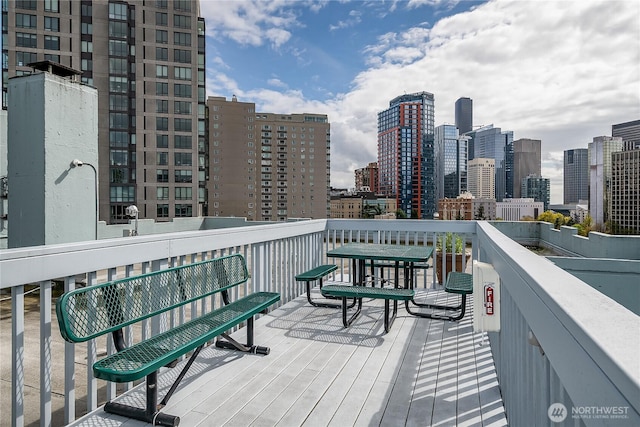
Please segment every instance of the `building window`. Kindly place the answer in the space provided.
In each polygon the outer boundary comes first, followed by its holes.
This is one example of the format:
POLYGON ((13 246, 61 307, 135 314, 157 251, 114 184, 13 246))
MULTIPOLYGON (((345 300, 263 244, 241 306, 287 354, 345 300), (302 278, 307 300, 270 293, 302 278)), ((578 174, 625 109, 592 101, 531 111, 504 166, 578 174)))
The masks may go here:
POLYGON ((174 84, 174 96, 177 97, 186 97, 190 98, 192 95, 192 90, 191 85, 183 84, 174 84))
POLYGON ((156 60, 168 61, 168 48, 162 48, 156 47, 156 60))
POLYGON ((20 28, 35 29, 37 28, 37 15, 32 15, 17 13, 16 16, 16 27, 20 28))
POLYGON ((192 164, 192 155, 193 154, 189 153, 176 152, 175 154, 174 152, 174 162, 175 166, 191 166, 192 164))
POLYGON ((33 48, 37 48, 37 38, 36 34, 25 33, 17 32, 16 35, 16 46, 22 47, 33 48))
POLYGON ((179 11, 191 11, 191 0, 174 0, 174 10, 179 11))
POLYGON ((160 99, 156 100, 156 112, 159 113, 168 113, 168 100, 167 100, 160 99))
POLYGON ((93 43, 89 41, 81 41, 81 52, 92 53, 93 51, 93 43))
POLYGON ((128 111, 128 98, 126 95, 110 94, 109 97, 110 106, 110 110, 121 111, 128 111))
POLYGON ((158 169, 157 172, 157 182, 169 182, 169 176, 168 178, 169 173, 168 169, 158 169))
MULTIPOLYGON (((60 63, 60 55, 45 53, 44 55, 44 59, 47 60, 54 62, 60 63)), ((89 59, 88 62, 87 68, 81 68, 82 72, 87 70, 91 71, 92 67, 91 61, 89 59)), ((81 66, 83 65, 82 63, 81 66)))
POLYGON ((168 95, 168 83, 156 83, 156 95, 164 95, 164 96, 168 95))
POLYGON ((191 135, 175 135, 174 143, 175 147, 175 148, 184 149, 191 149, 192 147, 192 139, 191 135))
POLYGON ((168 0, 156 0, 156 2, 155 3, 157 8, 163 9, 167 9, 168 0))
POLYGON ((16 0, 16 4, 15 7, 19 9, 23 9, 36 10, 37 8, 37 0, 16 0))
POLYGON ((168 148, 168 135, 156 135, 157 144, 157 148, 168 148))
POLYGON ((185 63, 191 63, 191 51, 188 50, 176 49, 174 51, 174 62, 185 63))
POLYGON ((168 24, 168 13, 156 12, 156 25, 159 26, 167 26, 168 24))
POLYGON ((157 154, 156 164, 159 165, 163 165, 167 166, 168 164, 168 152, 159 152, 155 153, 157 154))
POLYGON ((192 74, 192 70, 191 68, 183 67, 174 67, 174 78, 178 80, 191 80, 192 74))
POLYGON ((16 54, 16 65, 19 66, 25 66, 30 63, 35 62, 37 61, 37 57, 36 53, 32 52, 21 52, 17 51, 16 54))
POLYGON ((109 22, 109 37, 126 38, 127 36, 127 23, 125 22, 109 22))
POLYGON ((124 113, 109 113, 109 124, 110 128, 115 129, 127 129, 129 122, 129 118, 128 114, 124 113))
POLYGON ((135 198, 135 191, 133 186, 110 186, 110 202, 133 202, 135 198))
POLYGON ((186 114, 190 115, 192 112, 192 103, 188 101, 174 101, 174 113, 177 114, 186 114))
POLYGON ((160 200, 168 200, 169 198, 169 187, 158 187, 157 190, 157 199, 160 200))
POLYGON ((60 50, 60 37, 56 36, 44 36, 44 48, 50 50, 60 50))
POLYGON ((156 42, 159 43, 167 44, 168 42, 168 32, 165 30, 156 30, 156 42))
MULTIPOLYGON (((81 22, 81 34, 86 34, 91 35, 92 33, 92 24, 90 23, 81 22)), ((46 16, 45 18, 45 25, 46 23, 46 16)), ((57 19, 59 18, 54 18, 57 19)), ((57 31, 59 30, 54 30, 57 31)))
POLYGON ((178 118, 174 118, 174 130, 177 131, 190 132, 192 129, 192 120, 190 119, 178 118))
POLYGON ((175 190, 175 199, 178 200, 191 200, 192 198, 192 188, 190 187, 176 187, 175 190))
POLYGON ((110 169, 110 182, 113 183, 120 183, 118 184, 128 183, 129 181, 128 177, 129 173, 129 169, 125 168, 114 168, 110 169))
POLYGON ((123 58, 110 58, 109 61, 109 70, 110 74, 124 74, 126 75, 128 71, 127 60, 123 58))
POLYGON ((45 11, 50 12, 59 12, 59 0, 44 0, 44 5, 45 11))
MULTIPOLYGON (((121 40, 109 40, 109 55, 114 56, 127 56, 129 52, 128 51, 128 42, 121 40)), ((83 41, 82 43, 91 44, 91 52, 92 50, 92 43, 83 41)))
POLYGON ((191 33, 174 32, 174 43, 175 45, 186 46, 191 46, 191 33))
POLYGON ((156 65, 156 77, 159 78, 168 78, 168 66, 164 65, 156 65))
POLYGON ((176 204, 175 207, 175 217, 191 217, 192 215, 192 205, 182 204, 176 204))
POLYGON ((127 18, 127 5, 123 3, 109 3, 109 19, 126 20, 127 18))
POLYGON ((110 165, 113 166, 124 166, 128 165, 128 152, 125 150, 117 150, 113 149, 111 150, 110 151, 110 165))
POLYGON ((176 183, 191 183, 192 181, 192 171, 190 170, 175 170, 175 174, 174 178, 176 183))
POLYGON ((50 31, 59 32, 59 18, 55 17, 51 17, 45 16, 44 19, 45 31, 50 31))
POLYGON ((110 92, 122 93, 126 93, 127 91, 128 81, 126 77, 123 77, 111 76, 109 82, 109 88, 110 92))
POLYGON ((110 146, 115 147, 127 147, 129 143, 129 136, 128 132, 120 131, 110 131, 109 136, 109 140, 110 146))
POLYGON ((169 217, 169 205, 167 204, 158 204, 157 207, 157 216, 158 218, 162 218, 169 217))
POLYGON ((166 117, 156 117, 156 130, 163 131, 168 131, 168 118, 166 117))
POLYGON ((191 18, 190 16, 180 15, 177 14, 173 16, 174 27, 179 28, 190 29, 191 27, 191 18))

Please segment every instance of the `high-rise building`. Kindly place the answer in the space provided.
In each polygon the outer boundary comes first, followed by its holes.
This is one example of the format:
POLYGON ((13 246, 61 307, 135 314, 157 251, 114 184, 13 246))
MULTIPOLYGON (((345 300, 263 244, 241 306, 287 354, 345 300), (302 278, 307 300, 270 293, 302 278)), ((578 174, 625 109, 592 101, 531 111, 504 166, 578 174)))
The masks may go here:
POLYGON ((613 233, 623 233, 640 234, 640 148, 636 148, 612 153, 611 201, 611 209, 610 213, 611 229, 613 233))
POLYGON ((239 102, 234 95, 230 101, 223 97, 209 97, 207 103, 209 111, 211 182, 209 193, 209 214, 213 216, 242 216, 250 220, 269 221, 284 221, 290 218, 328 218, 330 206, 329 194, 330 182, 330 125, 325 114, 279 114, 255 112, 255 103, 239 102))
POLYGON ((473 126, 473 102, 471 98, 465 97, 460 97, 455 103, 455 124, 458 129, 460 134, 464 134, 471 131, 473 126))
POLYGON ((519 139, 513 142, 513 183, 514 181, 513 194, 513 198, 528 197, 534 197, 521 194, 521 184, 523 179, 531 175, 541 176, 541 141, 533 139, 519 139))
POLYGON ((609 220, 611 187, 612 153, 622 151, 623 143, 622 138, 618 137, 601 136, 593 138, 593 142, 588 144, 589 171, 589 208, 590 214, 595 224, 599 225, 603 225, 609 220))
POLYGON ((589 174, 588 151, 586 148, 566 150, 564 152, 563 182, 564 204, 576 204, 583 200, 588 200, 589 196, 589 174))
POLYGON ((436 196, 438 200, 444 198, 455 198, 462 193, 467 191, 467 143, 468 137, 459 135, 458 130, 454 125, 444 124, 435 128, 434 139, 435 165, 435 176, 436 196))
POLYGON ((612 137, 621 137, 623 141, 623 146, 626 151, 631 150, 640 149, 640 120, 633 121, 617 124, 612 125, 612 137))
POLYGON ((513 155, 513 131, 503 131, 499 128, 489 125, 468 133, 472 140, 470 144, 473 148, 473 153, 469 153, 469 160, 476 158, 491 158, 495 160, 495 197, 497 201, 501 201, 505 198, 512 198, 514 186, 513 165, 514 160, 513 155))
POLYGON ((474 197, 484 199, 495 199, 495 160, 488 158, 476 158, 468 162, 468 190, 474 197))
POLYGON ((400 95, 390 101, 388 109, 378 113, 378 159, 380 194, 396 198, 398 207, 409 217, 425 219, 431 219, 436 211, 434 148, 434 95, 427 92, 400 95))
POLYGON ((127 223, 126 207, 136 204, 140 217, 160 220, 205 214, 206 155, 207 145, 205 114, 205 22, 199 15, 199 2, 195 0, 123 1, 94 0, 68 1, 51 0, 45 1, 24 0, 20 1, 3 1, 3 75, 2 106, 7 107, 7 78, 32 73, 28 64, 47 60, 81 71, 81 81, 98 89, 98 145, 99 219, 110 223, 127 223))
POLYGON ((521 179, 521 190, 522 198, 533 198, 535 202, 542 202, 544 211, 547 211, 550 203, 550 180, 536 175, 531 175, 521 179))
POLYGON ((378 166, 376 162, 370 162, 366 167, 355 170, 355 187, 356 191, 370 191, 377 195, 378 191, 378 166))

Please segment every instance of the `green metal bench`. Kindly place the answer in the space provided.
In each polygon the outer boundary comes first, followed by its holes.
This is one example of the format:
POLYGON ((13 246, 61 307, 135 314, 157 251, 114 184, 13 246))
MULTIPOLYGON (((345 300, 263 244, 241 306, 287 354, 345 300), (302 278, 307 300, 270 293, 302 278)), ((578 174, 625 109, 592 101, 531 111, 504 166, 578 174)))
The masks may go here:
POLYGON ((444 320, 458 321, 463 318, 466 310, 466 301, 467 295, 473 293, 473 278, 471 274, 460 272, 450 272, 445 283, 444 290, 449 293, 461 294, 461 301, 459 305, 453 306, 412 302, 411 303, 419 307, 441 310, 458 312, 453 314, 425 313, 411 311, 408 300, 405 304, 407 311, 411 314, 421 317, 444 320))
POLYGON ((253 319, 256 314, 264 312, 281 299, 279 293, 263 292, 253 293, 231 302, 228 290, 245 283, 249 276, 244 257, 237 254, 117 280, 68 292, 57 301, 56 311, 61 333, 66 341, 74 343, 83 342, 111 333, 117 352, 97 361, 93 366, 93 373, 96 378, 119 383, 134 381, 146 377, 146 408, 142 409, 114 402, 106 402, 104 411, 140 420, 156 425, 175 426, 181 421, 179 417, 160 412, 171 396, 206 342, 218 337, 215 346, 268 355, 270 348, 253 345, 253 319), (192 314, 191 320, 176 327, 126 347, 122 328, 172 310, 219 293, 224 304, 208 313, 192 314), (180 357, 192 351, 191 356, 159 405, 157 376, 159 368, 170 365, 180 357), (232 339, 226 332, 245 321, 247 330, 247 344, 242 344, 232 339))
POLYGON ((381 287, 338 285, 325 285, 322 289, 323 295, 328 296, 338 297, 342 299, 341 303, 343 324, 345 328, 351 325, 361 312, 362 304, 362 298, 384 299, 385 305, 385 311, 384 326, 385 332, 389 332, 393 322, 396 318, 399 300, 410 301, 414 296, 414 292, 412 289, 381 287), (355 312, 348 318, 348 311, 347 298, 352 298, 357 299, 358 305, 355 312), (390 300, 394 301, 392 314, 390 311, 390 300))
POLYGON ((301 282, 305 283, 306 287, 307 301, 313 306, 318 307, 339 308, 341 305, 332 303, 320 302, 311 298, 311 283, 317 281, 318 281, 321 291, 323 287, 323 278, 338 268, 337 265, 331 264, 327 264, 325 265, 321 265, 295 276, 295 280, 301 282))

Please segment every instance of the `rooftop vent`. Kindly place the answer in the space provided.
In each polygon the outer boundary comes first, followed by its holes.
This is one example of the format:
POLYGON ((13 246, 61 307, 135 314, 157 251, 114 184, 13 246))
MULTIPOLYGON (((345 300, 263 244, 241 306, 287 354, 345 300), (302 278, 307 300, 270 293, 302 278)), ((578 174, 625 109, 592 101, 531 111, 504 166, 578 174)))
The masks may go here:
POLYGON ((48 60, 44 60, 30 63, 26 65, 36 70, 46 72, 62 77, 66 78, 70 78, 72 80, 77 80, 77 76, 83 73, 82 72, 58 63, 48 60))

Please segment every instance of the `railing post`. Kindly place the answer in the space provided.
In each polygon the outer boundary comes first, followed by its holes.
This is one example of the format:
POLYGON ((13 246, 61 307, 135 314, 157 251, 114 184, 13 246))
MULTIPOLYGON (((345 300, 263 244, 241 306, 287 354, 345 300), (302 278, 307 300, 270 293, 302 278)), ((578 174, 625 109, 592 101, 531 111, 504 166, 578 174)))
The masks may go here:
POLYGON ((52 295, 51 291, 52 285, 51 279, 40 283, 40 426, 50 426, 52 421, 51 417, 52 409, 51 394, 52 396, 52 379, 51 340, 51 309, 52 295))
MULTIPOLYGON (((75 420, 75 344, 65 341, 64 348, 65 354, 64 377, 64 387, 65 399, 64 418, 65 424, 68 424, 75 420)), ((75 278, 71 277, 66 277, 64 280, 64 293, 75 290, 75 278)))
POLYGON ((12 364, 12 427, 24 427, 24 384, 25 380, 24 363, 24 285, 12 287, 12 364))

